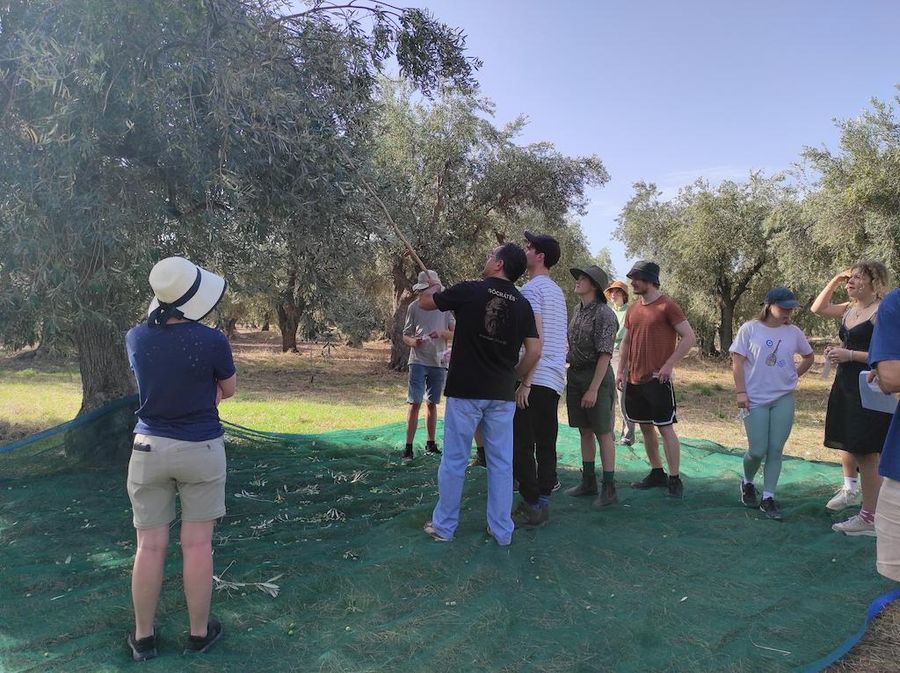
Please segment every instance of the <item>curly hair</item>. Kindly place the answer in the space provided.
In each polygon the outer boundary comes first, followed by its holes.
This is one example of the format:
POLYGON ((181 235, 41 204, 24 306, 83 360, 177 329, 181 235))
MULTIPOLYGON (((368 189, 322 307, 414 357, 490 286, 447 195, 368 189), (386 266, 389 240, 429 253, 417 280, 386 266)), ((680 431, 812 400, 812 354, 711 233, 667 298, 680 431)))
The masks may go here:
POLYGON ((858 271, 868 276, 871 282, 877 299, 881 300, 890 288, 890 275, 885 265, 877 260, 863 259, 852 265, 851 271, 858 271))

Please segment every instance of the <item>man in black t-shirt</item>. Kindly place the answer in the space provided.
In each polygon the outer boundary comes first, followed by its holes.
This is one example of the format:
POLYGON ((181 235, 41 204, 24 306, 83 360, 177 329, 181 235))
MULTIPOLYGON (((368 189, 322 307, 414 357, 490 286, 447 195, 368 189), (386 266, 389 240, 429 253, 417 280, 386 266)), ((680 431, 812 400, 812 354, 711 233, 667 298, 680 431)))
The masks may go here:
POLYGON ((500 545, 509 545, 514 527, 511 515, 513 493, 512 459, 513 449, 513 420, 515 409, 515 384, 529 373, 539 359, 541 345, 531 306, 513 284, 525 271, 527 262, 524 250, 515 244, 507 243, 494 249, 487 258, 481 280, 460 283, 442 292, 436 284, 423 291, 419 301, 420 309, 455 311, 456 327, 445 393, 447 400, 444 423, 444 451, 438 473, 439 500, 425 529, 435 540, 450 541, 458 525, 462 490, 474 431, 480 425, 484 437, 488 482, 487 510, 488 530, 500 545), (519 362, 520 349, 524 343, 525 354, 519 362))

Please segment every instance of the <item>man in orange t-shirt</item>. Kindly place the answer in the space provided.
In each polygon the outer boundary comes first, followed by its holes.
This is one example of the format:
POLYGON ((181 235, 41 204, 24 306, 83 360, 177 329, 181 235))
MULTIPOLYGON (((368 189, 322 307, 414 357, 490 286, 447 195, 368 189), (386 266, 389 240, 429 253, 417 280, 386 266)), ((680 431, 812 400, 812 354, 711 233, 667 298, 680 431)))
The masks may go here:
POLYGON ((626 314, 624 323, 625 333, 621 342, 619 367, 616 377, 617 388, 624 391, 624 412, 627 419, 640 425, 651 471, 645 478, 631 485, 635 488, 667 487, 669 496, 682 498, 683 486, 679 473, 680 445, 674 426, 676 419, 676 405, 672 376, 674 367, 696 343, 695 335, 683 312, 676 302, 659 291, 659 265, 648 261, 638 261, 627 275, 638 300, 632 303, 626 314), (668 477, 662 466, 656 428, 662 436, 669 473, 668 477))

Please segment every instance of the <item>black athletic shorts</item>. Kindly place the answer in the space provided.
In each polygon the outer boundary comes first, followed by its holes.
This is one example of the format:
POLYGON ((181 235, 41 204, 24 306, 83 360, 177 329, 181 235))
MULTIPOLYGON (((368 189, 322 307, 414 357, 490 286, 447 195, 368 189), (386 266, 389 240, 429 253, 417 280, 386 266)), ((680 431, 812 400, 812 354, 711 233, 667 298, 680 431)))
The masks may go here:
POLYGON ((666 426, 677 422, 676 415, 676 402, 674 388, 670 380, 664 383, 654 378, 647 382, 638 384, 626 383, 624 393, 624 413, 628 421, 641 424, 652 424, 656 426, 666 426))

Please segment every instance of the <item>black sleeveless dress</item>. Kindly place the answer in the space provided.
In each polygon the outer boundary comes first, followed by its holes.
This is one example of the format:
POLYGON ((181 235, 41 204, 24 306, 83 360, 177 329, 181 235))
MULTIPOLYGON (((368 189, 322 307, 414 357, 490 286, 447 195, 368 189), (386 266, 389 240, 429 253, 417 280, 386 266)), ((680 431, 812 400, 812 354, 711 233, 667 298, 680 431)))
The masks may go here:
MULTIPOLYGON (((859 388, 859 373, 869 367, 862 362, 847 362, 838 364, 827 407, 824 445, 830 448, 843 450, 856 454, 880 453, 893 415, 863 408, 859 388)), ((856 351, 868 351, 874 328, 873 321, 867 320, 849 330, 842 320, 839 334, 843 347, 856 351)))

